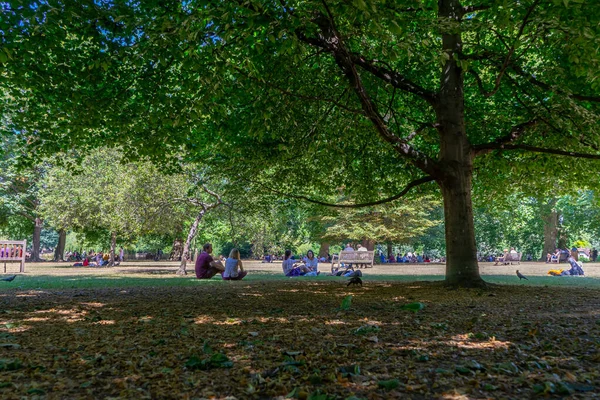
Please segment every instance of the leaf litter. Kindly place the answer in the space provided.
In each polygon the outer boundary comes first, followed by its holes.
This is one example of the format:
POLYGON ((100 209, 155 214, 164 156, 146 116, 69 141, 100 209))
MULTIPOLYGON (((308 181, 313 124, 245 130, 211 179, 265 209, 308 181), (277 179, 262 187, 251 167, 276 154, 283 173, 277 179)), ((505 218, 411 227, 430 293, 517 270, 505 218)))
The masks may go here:
POLYGON ((241 283, 219 287, 130 288, 124 296, 121 289, 28 293, 18 290, 0 295, 3 312, 0 317, 0 395, 4 400, 43 395, 50 398, 232 398, 243 399, 286 398, 309 399, 469 398, 594 397, 600 390, 600 298, 595 290, 583 289, 502 286, 494 288, 492 297, 470 290, 448 290, 436 283, 370 283, 363 288, 346 288, 335 282, 297 282, 241 283))

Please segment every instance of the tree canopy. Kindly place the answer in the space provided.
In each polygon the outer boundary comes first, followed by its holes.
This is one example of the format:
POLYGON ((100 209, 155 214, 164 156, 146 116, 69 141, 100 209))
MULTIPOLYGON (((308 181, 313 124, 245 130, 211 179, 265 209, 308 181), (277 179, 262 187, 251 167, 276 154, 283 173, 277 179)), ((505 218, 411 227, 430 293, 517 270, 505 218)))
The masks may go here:
POLYGON ((599 99, 600 59, 598 53, 600 11, 593 1, 530 0, 524 1, 395 0, 209 1, 135 3, 119 1, 105 3, 53 2, 3 6, 2 85, 8 100, 5 133, 16 134, 37 151, 51 152, 119 143, 130 156, 147 155, 166 165, 175 166, 183 160, 195 160, 221 167, 216 170, 239 182, 257 181, 292 196, 302 190, 308 199, 329 202, 340 188, 365 204, 398 197, 412 187, 435 181, 444 199, 448 285, 481 286, 477 263, 471 192, 479 177, 492 176, 514 181, 517 174, 508 161, 533 163, 546 173, 559 173, 559 157, 600 160, 599 99))

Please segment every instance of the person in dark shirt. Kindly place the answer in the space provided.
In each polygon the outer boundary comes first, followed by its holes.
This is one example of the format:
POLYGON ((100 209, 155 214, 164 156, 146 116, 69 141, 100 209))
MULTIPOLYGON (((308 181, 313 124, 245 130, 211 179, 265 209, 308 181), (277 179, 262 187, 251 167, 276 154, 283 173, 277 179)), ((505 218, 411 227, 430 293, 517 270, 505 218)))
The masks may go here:
POLYGON ((212 251, 212 246, 210 243, 206 243, 203 247, 202 253, 197 257, 195 265, 195 272, 198 279, 210 279, 218 273, 221 273, 226 269, 220 261, 215 261, 210 254, 212 251))

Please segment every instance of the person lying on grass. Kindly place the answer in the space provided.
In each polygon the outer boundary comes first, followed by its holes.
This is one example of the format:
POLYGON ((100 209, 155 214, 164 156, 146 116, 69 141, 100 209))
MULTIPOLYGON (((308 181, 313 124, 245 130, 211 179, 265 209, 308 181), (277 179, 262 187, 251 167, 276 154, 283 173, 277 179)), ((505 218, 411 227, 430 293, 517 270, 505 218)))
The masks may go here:
POLYGON ((239 249, 233 248, 230 253, 228 258, 225 261, 225 269, 222 275, 222 280, 241 280, 247 275, 247 271, 244 271, 241 259, 240 258, 240 254, 239 249))
POLYGON ((291 277, 296 276, 301 276, 311 271, 307 267, 302 264, 297 263, 292 257, 292 253, 290 249, 285 251, 284 259, 282 263, 283 273, 284 271, 285 276, 291 277))
POLYGON ((203 251, 197 258, 195 265, 195 272, 198 279, 210 279, 218 273, 223 273, 225 269, 224 265, 219 261, 215 261, 210 254, 212 251, 212 246, 210 243, 206 243, 203 247, 203 251))

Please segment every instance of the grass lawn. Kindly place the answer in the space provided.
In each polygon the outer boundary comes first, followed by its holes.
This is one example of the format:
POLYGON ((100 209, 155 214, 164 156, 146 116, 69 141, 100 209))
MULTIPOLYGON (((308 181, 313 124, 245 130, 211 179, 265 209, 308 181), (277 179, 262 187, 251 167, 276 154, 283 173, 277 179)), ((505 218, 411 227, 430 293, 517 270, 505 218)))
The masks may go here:
POLYGON ((283 398, 314 399, 465 398, 597 397, 600 392, 600 265, 584 264, 587 278, 546 276, 547 264, 525 263, 519 266, 497 266, 482 264, 481 271, 487 281, 502 284, 490 290, 448 290, 442 287, 444 265, 411 266, 383 265, 365 271, 364 287, 346 287, 347 279, 325 276, 292 279, 281 276, 279 264, 245 263, 250 275, 242 282, 226 282, 217 278, 205 281, 175 276, 176 263, 129 263, 110 269, 75 268, 62 264, 31 264, 12 282, 0 282, 0 395, 3 399, 40 398, 283 398), (421 303, 415 313, 402 307, 411 303, 421 303), (518 282, 516 268, 530 279, 518 282), (348 306, 340 308, 346 296, 352 296, 348 306))

